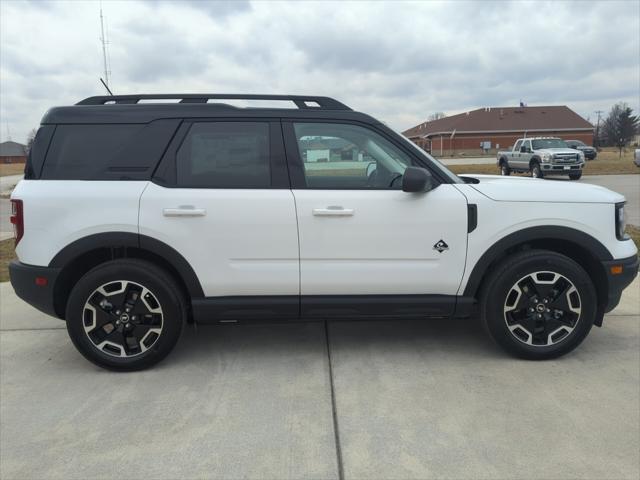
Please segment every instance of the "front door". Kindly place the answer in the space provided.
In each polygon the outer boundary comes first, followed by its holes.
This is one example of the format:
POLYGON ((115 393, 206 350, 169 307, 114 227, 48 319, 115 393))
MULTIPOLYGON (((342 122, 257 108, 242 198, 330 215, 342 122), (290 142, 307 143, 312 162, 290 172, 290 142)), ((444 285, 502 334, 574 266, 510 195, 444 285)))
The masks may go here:
POLYGON ((381 131, 376 131, 367 126, 344 123, 284 122, 283 124, 297 212, 300 248, 300 276, 303 316, 330 314, 450 314, 465 266, 467 242, 467 205, 465 197, 451 184, 443 183, 427 193, 405 193, 401 189, 403 171, 408 165, 422 166, 419 160, 381 131))

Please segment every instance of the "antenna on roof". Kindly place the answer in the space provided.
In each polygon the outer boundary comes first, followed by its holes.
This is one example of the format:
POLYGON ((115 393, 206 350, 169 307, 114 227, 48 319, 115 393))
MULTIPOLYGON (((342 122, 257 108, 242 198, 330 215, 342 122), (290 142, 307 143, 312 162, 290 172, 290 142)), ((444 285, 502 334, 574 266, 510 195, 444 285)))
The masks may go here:
POLYGON ((109 87, 101 77, 100 80, 100 81, 103 85, 107 91, 112 97, 113 95, 113 94, 109 87))
POLYGON ((102 82, 110 93, 109 87, 110 79, 110 72, 108 64, 107 46, 109 43, 105 35, 104 22, 102 7, 102 1, 100 1, 100 21, 101 35, 100 39, 102 47, 103 58, 104 78, 102 82))

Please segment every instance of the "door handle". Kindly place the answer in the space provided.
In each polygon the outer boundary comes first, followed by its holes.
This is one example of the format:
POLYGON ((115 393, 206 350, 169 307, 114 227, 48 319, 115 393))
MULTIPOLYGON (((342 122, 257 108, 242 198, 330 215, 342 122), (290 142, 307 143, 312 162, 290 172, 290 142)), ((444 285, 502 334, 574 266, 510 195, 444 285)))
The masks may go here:
POLYGON ((354 209, 346 209, 340 206, 330 206, 325 208, 316 208, 312 211, 314 216, 354 216, 354 209))
POLYGON ((206 216, 206 210, 201 208, 196 208, 193 206, 181 206, 177 208, 167 208, 163 209, 163 215, 169 217, 179 217, 177 216, 185 217, 206 216))

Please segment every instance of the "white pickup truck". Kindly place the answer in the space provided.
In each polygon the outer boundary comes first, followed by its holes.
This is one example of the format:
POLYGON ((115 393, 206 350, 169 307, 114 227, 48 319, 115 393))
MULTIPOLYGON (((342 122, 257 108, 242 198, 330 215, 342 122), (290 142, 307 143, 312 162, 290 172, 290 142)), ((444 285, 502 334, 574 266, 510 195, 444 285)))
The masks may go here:
POLYGON ((497 155, 497 163, 502 175, 508 175, 512 172, 529 172, 533 178, 542 178, 546 175, 568 175, 571 180, 577 180, 581 178, 585 160, 584 153, 570 148, 562 139, 554 137, 533 137, 518 139, 510 151, 499 151, 497 155))

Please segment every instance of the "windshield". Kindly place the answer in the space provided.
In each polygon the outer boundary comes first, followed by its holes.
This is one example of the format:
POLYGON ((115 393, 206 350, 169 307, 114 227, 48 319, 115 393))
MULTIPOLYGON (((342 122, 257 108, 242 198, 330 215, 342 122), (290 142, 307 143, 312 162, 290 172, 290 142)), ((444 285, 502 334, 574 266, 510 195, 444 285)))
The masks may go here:
POLYGON ((422 157, 426 157, 432 164, 436 168, 446 177, 455 183, 465 183, 462 179, 449 170, 446 166, 410 140, 402 134, 398 132, 396 132, 401 139, 407 144, 422 157))
POLYGON ((554 148, 567 148, 567 144, 563 140, 556 138, 551 138, 547 139, 540 139, 532 141, 532 147, 534 150, 554 148))

